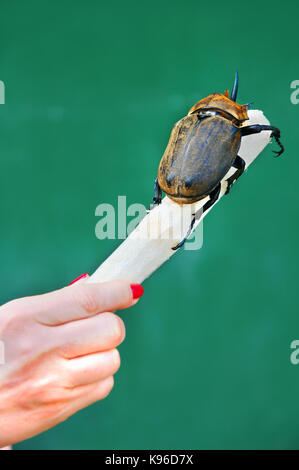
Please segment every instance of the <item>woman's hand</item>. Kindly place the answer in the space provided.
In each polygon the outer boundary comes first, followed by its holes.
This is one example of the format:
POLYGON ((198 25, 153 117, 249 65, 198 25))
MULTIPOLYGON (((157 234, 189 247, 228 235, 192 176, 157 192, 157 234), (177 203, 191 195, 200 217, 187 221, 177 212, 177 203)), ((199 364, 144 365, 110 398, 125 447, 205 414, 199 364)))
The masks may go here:
POLYGON ((112 311, 130 307, 143 292, 135 293, 139 285, 131 286, 128 281, 122 280, 96 284, 76 283, 63 289, 42 295, 14 300, 0 307, 0 337, 5 353, 5 363, 0 366, 0 447, 15 443, 31 437, 54 426, 79 410, 107 396, 113 387, 113 377, 120 365, 120 356, 116 348, 123 340, 125 336, 124 322, 112 311))

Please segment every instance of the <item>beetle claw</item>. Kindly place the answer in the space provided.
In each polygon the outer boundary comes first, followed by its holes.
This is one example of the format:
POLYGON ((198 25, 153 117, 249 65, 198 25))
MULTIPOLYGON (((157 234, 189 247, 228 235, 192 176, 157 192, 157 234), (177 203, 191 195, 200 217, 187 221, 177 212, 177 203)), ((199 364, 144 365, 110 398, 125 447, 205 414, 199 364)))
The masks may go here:
POLYGON ((284 151, 284 147, 281 143, 280 140, 280 134, 279 130, 278 132, 273 131, 275 132, 272 132, 271 137, 275 137, 274 138, 276 142, 280 148, 279 152, 274 150, 273 153, 275 154, 275 158, 279 157, 284 151))

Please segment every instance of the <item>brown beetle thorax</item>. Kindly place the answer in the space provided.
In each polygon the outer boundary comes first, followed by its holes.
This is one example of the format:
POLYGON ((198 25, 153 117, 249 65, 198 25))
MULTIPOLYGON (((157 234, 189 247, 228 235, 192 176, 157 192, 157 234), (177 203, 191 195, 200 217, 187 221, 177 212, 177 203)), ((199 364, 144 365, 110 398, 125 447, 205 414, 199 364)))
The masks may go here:
POLYGON ((243 121, 248 119, 247 109, 247 105, 240 105, 230 99, 226 95, 219 93, 214 93, 203 99, 194 104, 190 110, 188 114, 192 114, 204 108, 209 108, 209 107, 222 109, 222 110, 227 112, 234 116, 238 120, 243 121))

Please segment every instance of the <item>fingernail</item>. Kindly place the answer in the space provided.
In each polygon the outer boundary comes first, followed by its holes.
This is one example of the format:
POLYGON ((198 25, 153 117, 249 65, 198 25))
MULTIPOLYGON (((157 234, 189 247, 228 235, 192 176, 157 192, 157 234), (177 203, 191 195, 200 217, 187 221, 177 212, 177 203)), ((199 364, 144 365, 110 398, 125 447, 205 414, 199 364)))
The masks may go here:
POLYGON ((85 273, 81 275, 72 281, 69 285, 71 285, 75 283, 81 279, 82 279, 88 276, 88 273, 85 273))
POLYGON ((138 284, 131 284, 131 288, 133 296, 133 299, 137 299, 141 297, 143 295, 144 291, 142 285, 138 284))

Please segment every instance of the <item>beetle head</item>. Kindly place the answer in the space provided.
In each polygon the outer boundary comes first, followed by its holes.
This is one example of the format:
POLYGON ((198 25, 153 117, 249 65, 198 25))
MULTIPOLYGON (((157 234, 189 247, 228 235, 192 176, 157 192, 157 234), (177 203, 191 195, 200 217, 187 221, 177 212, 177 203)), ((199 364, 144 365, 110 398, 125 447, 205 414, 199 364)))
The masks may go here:
POLYGON ((233 101, 224 94, 214 93, 203 99, 194 104, 190 110, 188 114, 192 114, 197 112, 205 108, 218 108, 231 114, 238 120, 243 121, 248 119, 247 109, 247 105, 240 105, 233 101))
POLYGON ((237 94, 238 88, 238 72, 236 72, 235 80, 230 98, 229 96, 229 92, 227 89, 224 94, 218 93, 212 94, 193 105, 188 114, 192 114, 197 112, 205 108, 218 108, 229 113, 233 116, 239 121, 243 121, 248 119, 247 109, 247 105, 240 105, 236 103, 237 94))

